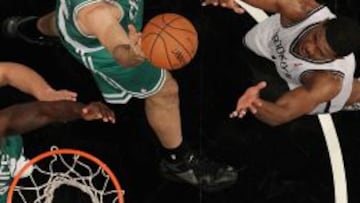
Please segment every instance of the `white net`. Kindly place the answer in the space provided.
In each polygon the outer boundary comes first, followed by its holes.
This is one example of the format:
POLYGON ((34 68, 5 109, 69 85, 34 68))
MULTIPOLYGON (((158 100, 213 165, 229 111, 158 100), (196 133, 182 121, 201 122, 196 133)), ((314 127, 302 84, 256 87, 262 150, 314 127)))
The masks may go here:
MULTIPOLYGON (((13 202, 21 202, 26 203, 30 202, 35 203, 53 203, 57 199, 66 198, 60 192, 60 188, 62 189, 68 187, 75 188, 77 189, 76 193, 86 197, 84 202, 101 203, 114 203, 119 202, 118 193, 110 176, 101 165, 78 154, 68 154, 55 153, 39 162, 39 164, 34 165, 32 174, 27 178, 21 180, 16 186, 13 195, 13 202), (60 195, 56 195, 58 191, 60 195)), ((57 150, 57 147, 52 147, 51 150, 57 150)), ((66 195, 66 189, 64 193, 66 195)))

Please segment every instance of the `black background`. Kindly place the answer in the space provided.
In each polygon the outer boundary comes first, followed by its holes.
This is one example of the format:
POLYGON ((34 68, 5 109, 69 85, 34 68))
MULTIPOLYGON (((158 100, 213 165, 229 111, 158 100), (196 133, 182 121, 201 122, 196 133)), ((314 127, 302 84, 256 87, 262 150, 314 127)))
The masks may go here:
MULTIPOLYGON (((316 117, 306 116, 281 127, 271 128, 257 121, 250 116, 240 121, 229 121, 226 117, 233 108, 238 97, 248 86, 261 79, 270 80, 270 85, 264 92, 264 97, 274 99, 285 90, 281 82, 275 79, 266 67, 271 66, 268 62, 251 54, 241 44, 242 35, 256 23, 249 15, 237 15, 225 9, 200 6, 200 2, 193 0, 153 0, 145 2, 145 22, 154 15, 165 12, 173 12, 183 15, 192 21, 199 34, 199 49, 195 58, 188 66, 172 73, 180 85, 181 108, 184 138, 193 147, 207 154, 214 159, 232 164, 239 169, 239 180, 234 187, 220 192, 212 193, 205 193, 188 185, 173 183, 162 178, 158 172, 159 144, 146 121, 143 110, 143 101, 134 99, 127 105, 110 105, 116 113, 117 125, 95 122, 77 121, 65 124, 53 124, 24 135, 26 155, 30 158, 49 149, 53 145, 84 150, 100 158, 113 170, 126 192, 125 199, 126 203, 158 203, 162 202, 181 203, 194 203, 198 202, 219 203, 242 202, 246 203, 259 202, 284 202, 288 203, 301 202, 307 203, 314 202, 327 203, 334 202, 334 193, 327 149, 316 117)), ((71 89, 79 93, 79 101, 86 103, 91 101, 103 100, 89 72, 79 64, 62 48, 33 46, 16 39, 7 39, 1 37, 0 60, 17 62, 25 64, 37 71, 54 87, 71 89)), ((360 115, 356 112, 341 112, 333 115, 343 150, 346 168, 350 203, 360 202, 358 139, 357 125, 360 115)), ((13 0, 0 2, 0 17, 33 15, 40 16, 52 10, 56 2, 45 0, 13 0)), ((324 1, 337 14, 343 14, 358 20, 360 7, 356 0, 336 1, 324 1)), ((32 97, 25 95, 10 87, 5 87, 0 89, 1 105, 3 107, 16 103, 32 101, 32 97)), ((73 197, 73 193, 65 193, 57 197, 60 202, 81 202, 73 197)))

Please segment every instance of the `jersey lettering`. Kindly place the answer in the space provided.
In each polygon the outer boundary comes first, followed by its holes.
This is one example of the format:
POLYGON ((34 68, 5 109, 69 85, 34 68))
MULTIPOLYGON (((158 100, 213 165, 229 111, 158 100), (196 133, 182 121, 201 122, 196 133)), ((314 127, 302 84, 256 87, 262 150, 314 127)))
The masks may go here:
POLYGON ((286 53, 286 49, 284 47, 282 43, 282 41, 279 36, 278 32, 276 32, 274 36, 273 35, 272 40, 276 54, 277 54, 276 58, 278 59, 279 63, 280 69, 285 72, 284 74, 288 77, 290 76, 288 68, 287 58, 285 54, 286 53))
POLYGON ((139 4, 140 0, 129 0, 130 9, 129 12, 129 17, 132 22, 135 18, 136 18, 137 14, 139 11, 139 4))

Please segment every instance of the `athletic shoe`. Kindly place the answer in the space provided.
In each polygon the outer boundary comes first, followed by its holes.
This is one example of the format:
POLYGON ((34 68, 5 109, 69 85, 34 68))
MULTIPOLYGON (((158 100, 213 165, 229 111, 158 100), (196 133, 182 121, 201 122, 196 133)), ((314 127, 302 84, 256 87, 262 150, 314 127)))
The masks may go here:
POLYGON ((2 22, 2 34, 4 37, 11 38, 18 38, 23 40, 28 43, 43 46, 58 46, 60 45, 60 41, 58 37, 47 36, 40 33, 41 32, 37 30, 36 24, 38 17, 34 16, 20 17, 22 16, 15 16, 7 18, 2 22))
POLYGON ((233 167, 214 162, 209 160, 205 158, 201 158, 191 153, 189 153, 184 160, 179 162, 173 163, 164 159, 160 164, 160 171, 164 177, 170 180, 184 183, 188 183, 197 187, 202 190, 207 192, 218 191, 229 187, 233 185, 237 180, 238 174, 233 167))

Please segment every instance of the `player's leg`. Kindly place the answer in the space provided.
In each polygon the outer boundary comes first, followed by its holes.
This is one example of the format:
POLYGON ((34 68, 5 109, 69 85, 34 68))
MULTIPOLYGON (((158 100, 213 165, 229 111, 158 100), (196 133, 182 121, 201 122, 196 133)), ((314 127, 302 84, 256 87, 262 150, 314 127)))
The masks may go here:
POLYGON ((167 71, 166 80, 161 90, 155 95, 150 97, 145 100, 145 107, 146 115, 150 124, 150 125, 158 136, 161 143, 165 148, 176 148, 182 141, 182 137, 180 115, 179 106, 178 87, 177 83, 167 71))
POLYGON ((160 166, 161 171, 164 176, 172 180, 176 180, 194 185, 208 191, 222 189, 235 183, 237 179, 237 172, 231 167, 227 165, 217 163, 196 155, 185 143, 182 136, 181 123, 181 119, 179 107, 178 84, 169 73, 161 69, 152 67, 149 62, 145 62, 138 67, 130 69, 126 68, 122 68, 117 64, 113 64, 113 68, 108 68, 110 63, 107 63, 107 68, 98 68, 103 66, 104 60, 100 61, 96 59, 105 57, 99 57, 102 51, 98 51, 96 57, 86 55, 80 58, 85 58, 86 66, 94 68, 93 76, 105 99, 108 103, 119 104, 125 104, 133 97, 145 99, 145 111, 150 125, 156 134, 162 146, 162 160, 160 166))
POLYGON ((237 178, 237 173, 232 167, 211 161, 203 157, 201 158, 189 149, 182 138, 181 125, 181 119, 179 107, 179 100, 177 83, 167 71, 166 80, 162 89, 154 95, 146 99, 145 105, 146 113, 149 123, 156 133, 164 149, 164 157, 160 166, 161 171, 164 176, 172 180, 189 183, 198 187, 206 191, 213 191, 222 189, 230 186, 236 182, 237 178))
POLYGON ((58 45, 57 31, 55 21, 55 11, 45 15, 41 17, 33 16, 28 16, 24 17, 20 16, 13 16, 5 19, 2 23, 2 33, 5 37, 12 38, 18 38, 23 40, 28 43, 40 45, 44 45, 49 46, 58 45))

